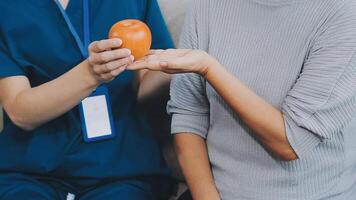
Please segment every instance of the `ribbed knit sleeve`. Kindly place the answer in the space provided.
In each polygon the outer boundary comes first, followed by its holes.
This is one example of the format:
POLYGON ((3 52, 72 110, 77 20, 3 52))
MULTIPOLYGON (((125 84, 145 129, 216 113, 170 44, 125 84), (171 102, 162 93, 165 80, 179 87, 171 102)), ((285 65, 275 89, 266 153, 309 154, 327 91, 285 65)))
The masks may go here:
POLYGON ((332 138, 342 133, 342 129, 349 123, 352 117, 356 115, 356 11, 356 5, 353 0, 353 3, 348 3, 347 8, 343 8, 330 18, 316 36, 299 78, 288 94, 282 107, 284 115, 286 130, 289 141, 291 145, 300 158, 306 155, 316 147, 321 142, 332 138))
MULTIPOLYGON (((171 131, 173 134, 178 133, 191 133, 196 134, 204 138, 207 136, 209 125, 209 105, 205 91, 205 82, 198 74, 179 74, 172 77, 170 95, 171 97, 167 107, 168 113, 172 115, 172 122, 171 131)), ((188 12, 181 36, 179 48, 196 49, 200 49, 199 45, 196 20, 197 13, 191 11, 195 10, 197 3, 195 1, 188 12)))

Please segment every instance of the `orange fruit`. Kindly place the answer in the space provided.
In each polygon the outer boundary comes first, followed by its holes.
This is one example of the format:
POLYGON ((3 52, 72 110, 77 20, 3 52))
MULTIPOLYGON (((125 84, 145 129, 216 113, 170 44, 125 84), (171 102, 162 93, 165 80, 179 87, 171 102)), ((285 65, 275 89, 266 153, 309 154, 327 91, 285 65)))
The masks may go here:
POLYGON ((123 44, 122 44, 121 48, 126 48, 131 50, 132 54, 136 60, 138 60, 145 56, 149 53, 151 47, 152 39, 151 31, 147 25, 139 20, 133 19, 128 19, 126 20, 120 21, 114 24, 111 28, 109 34, 110 39, 114 38, 118 38, 122 40, 123 44))

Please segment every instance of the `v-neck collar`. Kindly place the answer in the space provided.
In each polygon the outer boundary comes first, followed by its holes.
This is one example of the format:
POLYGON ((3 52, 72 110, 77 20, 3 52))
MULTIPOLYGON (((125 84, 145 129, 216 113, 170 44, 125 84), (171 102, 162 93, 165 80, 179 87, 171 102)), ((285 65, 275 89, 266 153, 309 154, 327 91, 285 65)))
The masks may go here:
MULTIPOLYGON (((82 18, 83 14, 82 7, 81 0, 70 0, 65 11, 62 6, 62 8, 61 8, 64 12, 71 24, 71 28, 68 25, 66 22, 65 18, 58 7, 60 5, 56 5, 57 9, 58 16, 63 23, 65 29, 66 37, 68 37, 75 40, 75 45, 78 50, 81 50, 77 43, 78 43, 77 39, 73 34, 71 29, 72 28, 75 31, 79 38, 83 41, 83 20, 82 18), (66 34, 69 33, 69 35, 66 34)), ((59 3, 58 1, 57 4, 59 3)))
MULTIPOLYGON (((67 5, 64 6, 60 0, 58 0, 60 2, 58 3, 62 6, 63 10, 67 11, 67 10, 70 5, 72 1, 73 0, 68 0, 67 5)), ((54 1, 58 1, 56 0, 54 0, 54 1)))
POLYGON ((67 5, 66 8, 63 9, 67 12, 72 6, 74 0, 69 0, 67 5))

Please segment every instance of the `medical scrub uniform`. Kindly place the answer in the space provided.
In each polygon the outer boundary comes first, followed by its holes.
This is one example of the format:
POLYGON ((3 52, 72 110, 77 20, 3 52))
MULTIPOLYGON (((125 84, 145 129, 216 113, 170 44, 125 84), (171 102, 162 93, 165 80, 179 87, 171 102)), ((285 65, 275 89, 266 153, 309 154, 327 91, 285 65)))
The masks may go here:
MULTIPOLYGON (((75 196, 75 199, 157 199, 159 194, 163 194, 167 185, 168 172, 161 160, 159 149, 143 116, 137 108, 136 95, 133 85, 134 72, 126 71, 107 85, 110 95, 110 100, 116 133, 115 138, 88 143, 84 141, 80 116, 78 106, 59 117, 30 132, 25 131, 14 125, 5 113, 4 129, 0 136, 0 200, 44 199, 49 200, 70 198, 75 196)), ((9 0, 0 2, 0 77, 19 76, 26 76, 30 81, 32 88, 59 77, 84 60, 79 48, 54 0, 9 0)), ((106 39, 110 28, 117 21, 130 18, 139 19, 146 22, 150 26, 153 36, 152 48, 171 48, 173 44, 166 27, 156 0, 89 0, 90 10, 90 25, 91 41, 106 39)), ((71 0, 65 11, 70 19, 79 36, 83 37, 83 5, 81 0, 71 0)))

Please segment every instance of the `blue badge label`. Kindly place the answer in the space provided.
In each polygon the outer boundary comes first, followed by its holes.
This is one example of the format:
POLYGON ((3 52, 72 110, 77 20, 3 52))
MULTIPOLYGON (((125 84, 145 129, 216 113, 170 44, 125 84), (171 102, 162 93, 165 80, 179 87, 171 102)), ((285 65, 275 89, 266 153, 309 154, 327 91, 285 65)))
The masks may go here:
POLYGON ((97 141, 99 140, 108 139, 114 137, 115 135, 114 123, 112 115, 111 106, 109 99, 109 95, 108 90, 105 86, 99 86, 91 95, 83 100, 79 105, 82 124, 82 129, 84 140, 87 142, 97 141))

